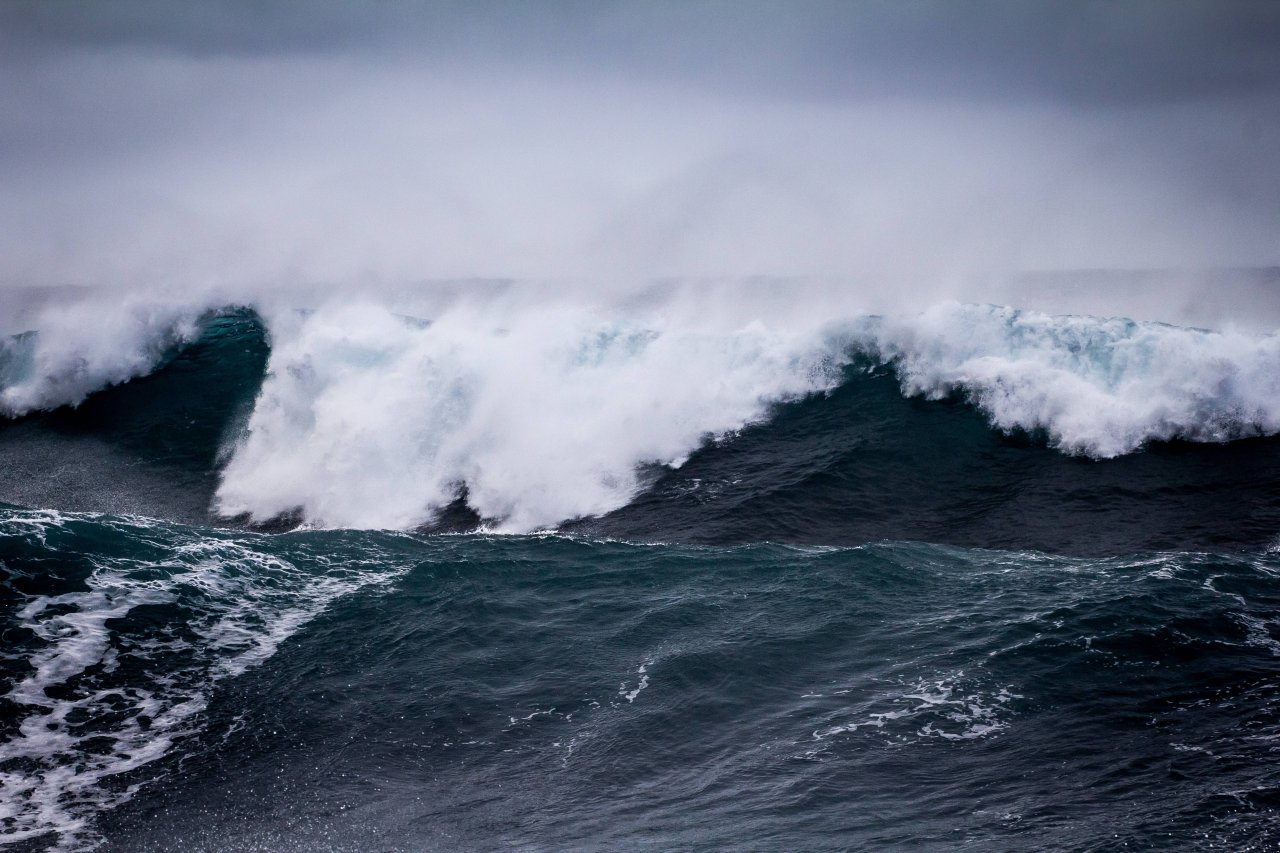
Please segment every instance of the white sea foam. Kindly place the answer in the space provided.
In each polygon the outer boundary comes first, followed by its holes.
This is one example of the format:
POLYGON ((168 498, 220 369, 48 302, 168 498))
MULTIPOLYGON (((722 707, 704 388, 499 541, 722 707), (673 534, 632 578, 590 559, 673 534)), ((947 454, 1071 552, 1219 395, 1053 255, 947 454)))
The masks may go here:
MULTIPOLYGON (((213 685, 265 661, 284 640, 340 596, 366 585, 392 580, 398 570, 348 561, 337 567, 308 570, 234 541, 184 534, 160 561, 99 558, 84 591, 32 598, 17 615, 19 624, 33 633, 41 646, 25 658, 32 670, 5 694, 25 715, 0 749, 0 845, 50 836, 61 851, 94 846, 93 815, 130 799, 142 781, 123 785, 111 780, 166 756, 178 740, 197 731, 213 685), (143 605, 173 605, 186 615, 184 619, 136 631, 115 623, 143 605), (127 663, 133 674, 123 683, 111 675, 127 663)), ((57 549, 74 542, 74 532, 59 529, 77 523, 77 517, 15 512, 0 525, 0 536, 26 538, 57 549)), ((119 524, 122 535, 150 539, 146 528, 119 524)), ((118 524, 97 516, 94 525, 118 524)))
POLYGON ((701 323, 678 323, 656 313, 620 319, 589 308, 557 303, 486 314, 471 303, 452 306, 424 326, 372 305, 329 307, 295 320, 289 329, 273 328, 273 348, 266 381, 244 438, 225 470, 217 500, 220 511, 265 519, 300 506, 308 520, 323 526, 407 527, 425 520, 432 509, 449 503, 464 483, 470 505, 502 531, 530 531, 571 517, 603 513, 627 503, 637 488, 637 466, 646 462, 677 464, 709 436, 722 435, 765 415, 769 403, 832 387, 838 379, 830 346, 818 334, 771 328, 760 321, 725 330, 701 323))
POLYGON ((919 680, 908 688, 877 697, 840 715, 852 714, 852 718, 829 724, 813 732, 813 739, 823 740, 867 730, 894 741, 923 739, 968 740, 992 736, 1006 728, 1014 714, 1012 702, 1023 697, 1006 687, 983 689, 966 679, 963 671, 933 680, 919 680))
POLYGON ((653 663, 653 659, 646 659, 639 667, 636 673, 638 679, 634 688, 629 689, 629 682, 624 681, 619 684, 618 696, 625 699, 629 704, 634 703, 640 693, 648 687, 650 682, 648 668, 653 663))
POLYGON ((1062 451, 1105 459, 1134 451, 1153 440, 1219 441, 1280 431, 1280 337, 1236 332, 1216 332, 1116 319, 1060 317, 993 306, 943 304, 921 314, 821 324, 796 312, 747 320, 740 305, 729 324, 676 311, 636 310, 623 314, 553 302, 512 311, 466 301, 446 309, 428 324, 410 322, 374 305, 328 307, 275 329, 270 373, 244 439, 227 467, 218 497, 220 510, 264 519, 300 507, 308 521, 326 526, 407 527, 423 521, 466 486, 469 505, 503 531, 526 531, 618 508, 636 493, 638 467, 648 462, 678 466, 709 436, 725 435, 766 416, 772 403, 832 388, 841 365, 861 353, 896 365, 906 394, 966 394, 1001 430, 1040 430, 1062 451))
MULTIPOLYGON (((868 315, 859 292, 822 301, 823 287, 742 285, 657 287, 643 292, 602 290, 590 301, 544 286, 425 288, 411 298, 376 296, 360 302, 316 295, 308 311, 261 305, 273 344, 266 381, 243 433, 230 442, 215 509, 262 520, 296 510, 313 526, 404 529, 423 523, 465 489, 468 504, 498 531, 523 532, 617 509, 635 496, 645 464, 680 466, 702 443, 767 417, 773 404, 834 387, 844 364, 859 355, 894 364, 906 395, 966 395, 1000 430, 1034 430, 1063 452, 1107 459, 1168 439, 1213 442, 1280 432, 1280 335, 1228 330, 1212 331, 1121 319, 1063 316, 989 305, 940 303, 925 311, 868 315)), ((33 345, 24 374, 0 390, 0 410, 11 415, 77 401, 92 390, 149 370, 174 343, 190 339, 203 304, 173 302, 150 308, 133 305, 49 308, 42 328, 33 345)))
POLYGON ((852 332, 857 345, 897 365, 904 392, 938 398, 959 390, 976 403, 999 429, 1045 430, 1052 445, 1071 453, 1106 459, 1135 451, 1149 441, 1175 439, 1212 442, 1280 432, 1280 336, 1208 331, 1126 320, 1072 316, 1060 317, 1003 307, 947 303, 915 316, 864 324, 852 332))
POLYGON ((93 299, 46 305, 33 320, 35 334, 0 340, 0 415, 15 417, 31 411, 78 404, 94 391, 149 373, 173 347, 192 341, 198 332, 197 320, 204 306, 196 303, 93 299))

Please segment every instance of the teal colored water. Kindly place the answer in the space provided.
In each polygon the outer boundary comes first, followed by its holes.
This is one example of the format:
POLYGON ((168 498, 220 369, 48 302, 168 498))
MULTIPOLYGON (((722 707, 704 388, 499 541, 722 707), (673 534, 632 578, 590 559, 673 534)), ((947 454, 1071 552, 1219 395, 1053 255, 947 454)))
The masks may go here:
POLYGON ((255 535, 105 517, 61 516, 13 510, 4 517, 6 684, 4 778, 9 828, 38 847, 52 823, 74 838, 107 838, 107 849, 482 849, 496 846, 1097 848, 1261 845, 1273 836, 1276 774, 1269 747, 1280 732, 1276 700, 1280 565, 1274 556, 1161 553, 1094 560, 904 543, 845 548, 645 545, 561 537, 422 536, 350 532, 255 535))
POLYGON ((270 371, 267 332, 251 312, 211 315, 195 343, 173 348, 150 375, 93 394, 79 407, 27 414, 0 427, 0 839, 19 850, 820 849, 1271 849, 1277 835, 1280 780, 1273 754, 1280 732, 1280 559, 1273 546, 1280 507, 1280 442, 1264 434, 1227 441, 1159 440, 1106 460, 1063 454, 1046 430, 996 430, 980 402, 960 392, 929 399, 902 395, 903 364, 852 353, 831 390, 772 403, 765 418, 704 442, 681 465, 645 467, 629 503, 531 535, 497 535, 462 483, 453 502, 408 531, 316 529, 301 511, 265 521, 212 511, 220 473, 270 371))

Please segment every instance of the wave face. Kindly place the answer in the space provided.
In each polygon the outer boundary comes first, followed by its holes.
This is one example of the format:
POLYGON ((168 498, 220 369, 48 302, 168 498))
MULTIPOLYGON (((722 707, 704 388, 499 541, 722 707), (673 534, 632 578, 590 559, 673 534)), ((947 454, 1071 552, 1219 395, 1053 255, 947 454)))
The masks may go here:
MULTIPOLYGON (((232 438, 250 412, 260 384, 268 352, 265 329, 254 313, 235 310, 208 315, 190 311, 193 342, 174 350, 168 325, 154 327, 155 337, 125 335, 115 346, 127 353, 152 353, 144 362, 152 373, 90 395, 74 408, 62 407, 0 422, 0 500, 31 507, 78 511, 93 510, 139 514, 187 522, 206 522, 221 463, 232 438)), ((56 372, 47 376, 27 374, 23 388, 66 386, 69 382, 56 372)))
POLYGON ((189 306, 149 303, 126 304, 104 312, 97 303, 75 302, 41 314, 41 328, 0 341, 0 415, 12 418, 36 411, 81 404, 90 393, 150 373, 176 349, 194 340, 198 329, 196 313, 189 306))
POLYGON ((803 302, 771 308, 649 294, 608 304, 531 299, 500 287, 413 306, 325 301, 308 307, 105 309, 102 339, 78 342, 56 323, 6 339, 0 361, 6 416, 0 422, 0 840, 20 850, 326 850, 455 848, 706 847, 998 849, 1261 848, 1277 835, 1280 782, 1271 759, 1280 676, 1280 352, 1276 336, 949 302, 912 314, 861 314, 803 302))
POLYGON ((567 518, 601 514, 624 504, 638 491, 637 465, 676 465, 710 436, 724 435, 764 415, 768 404, 833 387, 838 377, 831 345, 753 325, 721 334, 709 330, 606 318, 577 308, 527 310, 496 321, 462 305, 424 323, 398 317, 379 307, 317 310, 275 337, 268 374, 244 438, 224 471, 217 508, 263 521, 298 508, 305 520, 327 527, 404 528, 420 524, 465 486, 468 506, 502 530, 525 531, 551 526, 567 518))
MULTIPOLYGON (((946 302, 917 315, 737 322, 659 304, 626 313, 585 306, 456 299, 422 320, 370 304, 273 313, 269 328, 249 310, 205 314, 179 349, 167 324, 124 340, 127 351, 161 353, 151 375, 92 395, 79 406, 0 422, 0 499, 34 507, 131 512, 197 523, 399 529, 485 529, 514 532, 562 527, 604 535, 724 544, 756 540, 835 544, 889 538, 1072 552, 1267 544, 1275 532, 1280 338, 946 302), (1108 522, 1095 536, 1084 535, 1101 516, 1108 522)), ((22 380, 26 389, 67 384, 36 372, 22 380)))
POLYGON ((1045 430, 1051 445, 1070 453, 1105 459, 1132 452, 1152 441, 1184 440, 1216 442, 1280 432, 1280 336, 1232 334, 1120 319, 1057 317, 1009 308, 945 304, 906 321, 879 323, 868 333, 854 335, 859 345, 897 367, 905 393, 938 398, 960 391, 981 408, 998 430, 1045 430))
POLYGON ((1066 453, 1104 460, 1135 452, 1153 441, 1219 442, 1280 431, 1280 337, 1221 333, 1129 321, 1051 316, 1005 308, 955 304, 900 319, 872 317, 807 326, 717 328, 642 314, 622 321, 577 308, 539 309, 495 320, 468 308, 452 309, 426 323, 412 322, 375 307, 332 309, 313 313, 276 337, 267 379, 245 437, 224 472, 217 503, 222 512, 264 520, 292 511, 317 526, 407 528, 426 522, 465 487, 467 506, 498 530, 528 531, 620 509, 642 490, 641 466, 680 467, 696 450, 769 418, 778 405, 833 391, 848 379, 842 368, 865 362, 892 367, 905 395, 939 399, 958 393, 978 408, 998 431, 1042 433, 1047 444, 1066 453))

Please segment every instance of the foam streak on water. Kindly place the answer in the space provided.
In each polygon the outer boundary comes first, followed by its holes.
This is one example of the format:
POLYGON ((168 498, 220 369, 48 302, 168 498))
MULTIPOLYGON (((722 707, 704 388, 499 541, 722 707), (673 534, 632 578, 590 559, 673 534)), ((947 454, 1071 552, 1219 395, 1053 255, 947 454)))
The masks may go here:
POLYGON ((129 799, 148 778, 131 773, 167 755, 179 740, 202 729, 201 713, 215 684, 263 662, 289 637, 336 598, 368 584, 388 582, 396 571, 385 566, 363 566, 357 561, 331 567, 323 557, 307 567, 255 550, 252 541, 202 537, 198 531, 180 532, 139 519, 15 512, 6 515, 0 531, 7 552, 35 545, 69 559, 86 558, 94 564, 80 591, 34 596, 17 612, 16 628, 33 634, 37 648, 24 661, 31 671, 16 680, 5 695, 21 712, 0 748, 0 816, 6 841, 54 837, 60 850, 93 845, 92 816, 129 799), (101 540, 104 527, 119 545, 157 553, 143 559, 82 550, 101 540))

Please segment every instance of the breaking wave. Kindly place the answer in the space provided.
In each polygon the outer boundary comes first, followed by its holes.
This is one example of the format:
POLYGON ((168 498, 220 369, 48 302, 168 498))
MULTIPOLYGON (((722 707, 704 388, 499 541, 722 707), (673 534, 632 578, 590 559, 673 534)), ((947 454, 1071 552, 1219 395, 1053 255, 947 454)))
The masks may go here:
MULTIPOLYGON (((1280 432, 1280 336, 1232 331, 1213 331, 1117 318, 1059 316, 993 305, 941 303, 921 313, 833 317, 812 306, 792 312, 690 312, 663 300, 625 307, 457 298, 418 318, 377 303, 328 303, 314 309, 265 313, 271 353, 250 413, 221 438, 219 482, 211 503, 219 514, 261 523, 287 515, 316 527, 409 529, 428 522, 459 500, 491 529, 510 533, 542 529, 573 519, 600 516, 629 504, 661 471, 679 469, 700 447, 730 443, 743 428, 769 420, 780 404, 831 393, 866 369, 890 368, 907 397, 966 399, 1001 433, 1024 433, 1069 455, 1108 460, 1168 440, 1213 443, 1280 432)), ((209 306, 124 307, 106 312, 89 339, 69 332, 83 327, 83 316, 67 310, 41 330, 8 339, 0 353, 0 403, 10 418, 83 401, 92 391, 148 373, 197 338, 209 322, 209 306)))

